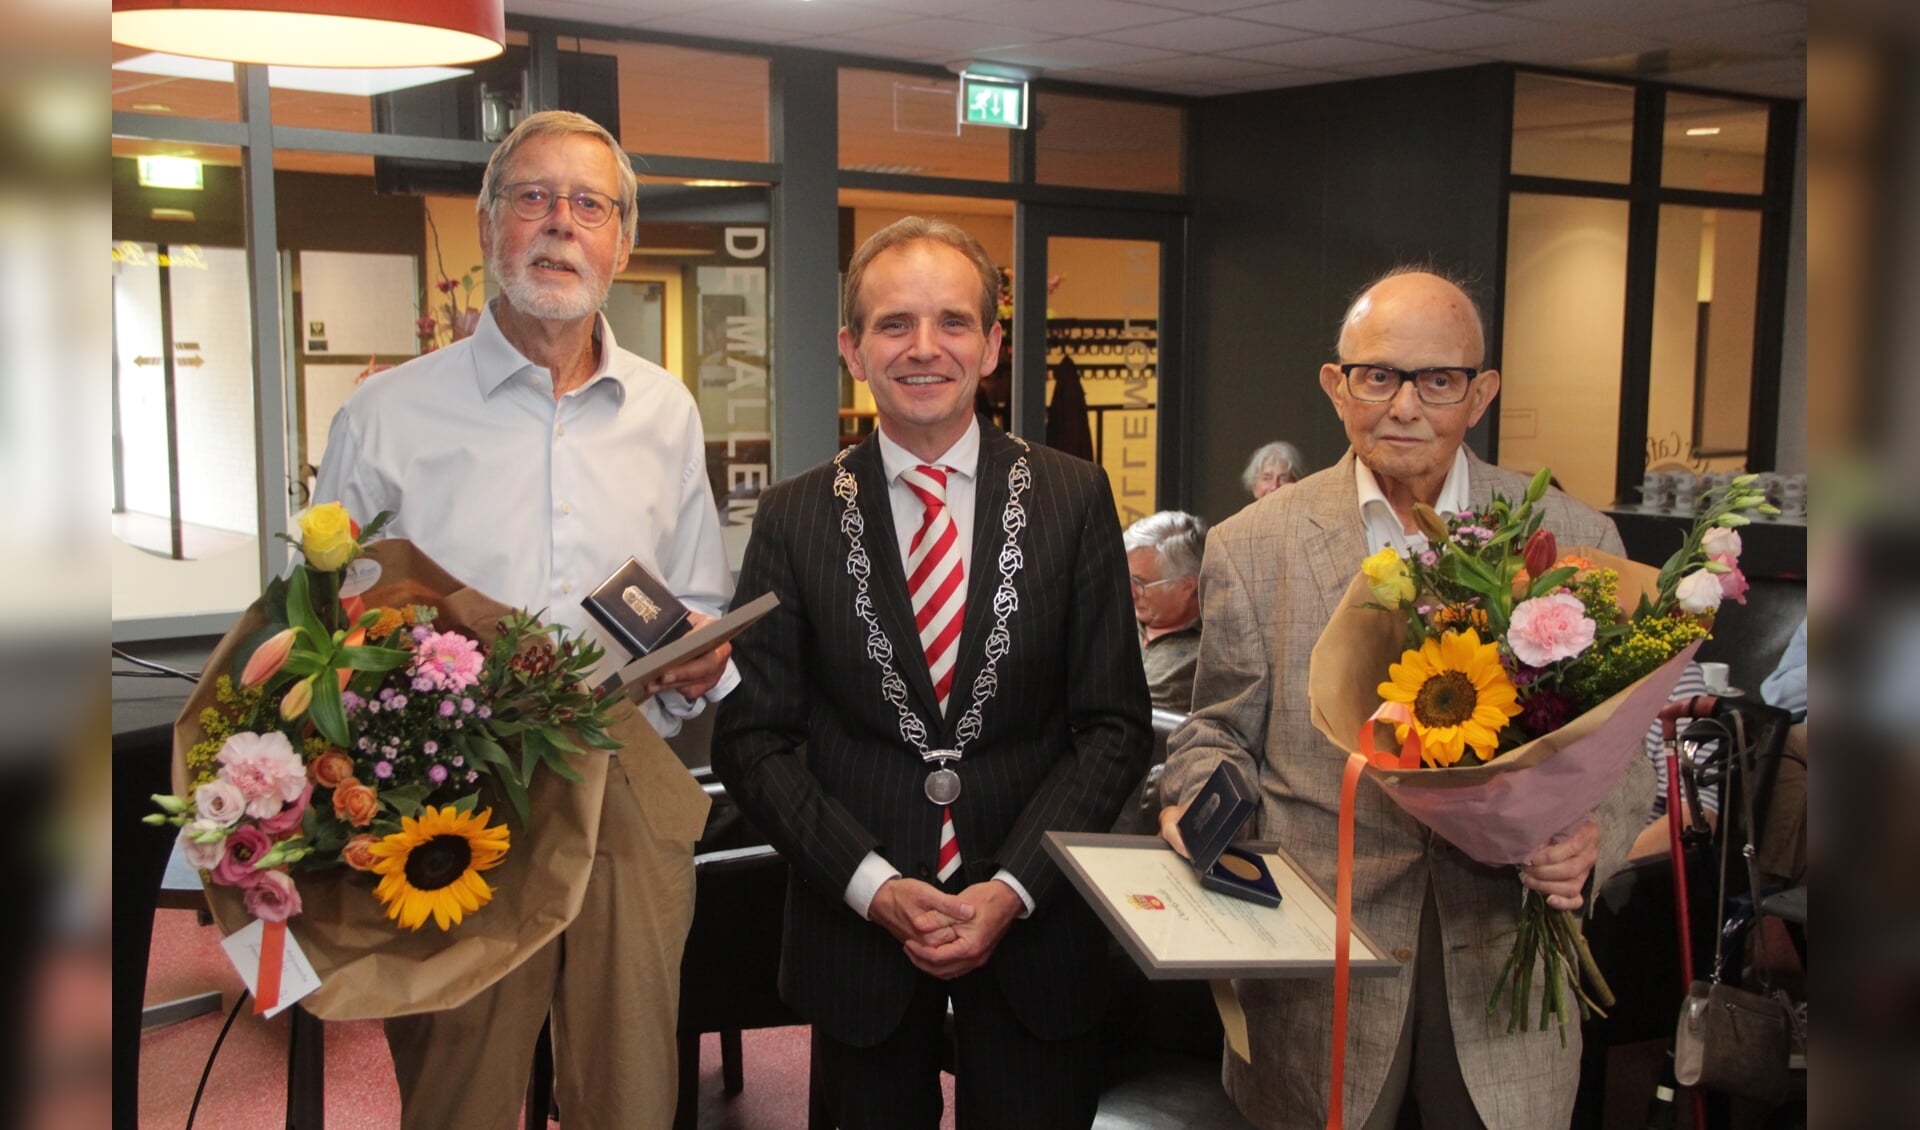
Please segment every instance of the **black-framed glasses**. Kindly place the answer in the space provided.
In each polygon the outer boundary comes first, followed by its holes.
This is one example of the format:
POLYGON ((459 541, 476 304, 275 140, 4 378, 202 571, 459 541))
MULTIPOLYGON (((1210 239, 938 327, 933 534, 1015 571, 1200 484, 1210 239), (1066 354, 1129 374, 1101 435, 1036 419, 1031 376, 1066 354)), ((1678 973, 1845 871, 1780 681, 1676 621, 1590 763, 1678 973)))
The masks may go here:
MULTIPOLYGON (((514 214, 523 220, 539 221, 551 214, 562 196, 547 186, 533 181, 506 185, 501 192, 514 214)), ((620 206, 611 196, 592 190, 580 190, 566 196, 573 220, 583 227, 591 229, 601 227, 619 211, 620 206)))
POLYGON ((1472 381, 1480 371, 1471 367, 1428 367, 1410 370, 1369 363, 1346 363, 1338 367, 1345 376, 1348 392, 1357 400, 1372 403, 1391 402, 1405 382, 1414 382, 1419 400, 1430 406, 1449 406, 1461 403, 1466 399, 1472 381))

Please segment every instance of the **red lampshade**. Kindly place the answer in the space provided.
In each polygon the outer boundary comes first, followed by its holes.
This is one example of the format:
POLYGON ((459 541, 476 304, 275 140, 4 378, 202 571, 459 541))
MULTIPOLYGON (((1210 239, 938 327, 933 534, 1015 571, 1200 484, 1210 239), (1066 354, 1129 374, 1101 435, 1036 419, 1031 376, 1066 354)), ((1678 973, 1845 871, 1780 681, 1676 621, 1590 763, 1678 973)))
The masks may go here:
POLYGON ((312 67, 386 68, 456 64, 500 55, 505 37, 503 0, 255 0, 113 0, 112 41, 170 54, 261 64, 312 67))

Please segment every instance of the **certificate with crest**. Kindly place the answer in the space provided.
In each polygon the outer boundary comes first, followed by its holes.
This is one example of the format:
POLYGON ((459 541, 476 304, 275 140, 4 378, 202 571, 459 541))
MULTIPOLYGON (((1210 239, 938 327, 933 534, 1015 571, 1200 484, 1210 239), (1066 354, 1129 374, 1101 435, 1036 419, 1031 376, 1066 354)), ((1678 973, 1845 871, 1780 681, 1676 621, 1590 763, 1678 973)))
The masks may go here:
MULTIPOLYGON (((1156 836, 1055 832, 1046 834, 1047 851, 1149 979, 1242 979, 1331 976, 1333 972, 1335 913, 1330 899, 1277 844, 1255 841, 1235 846, 1260 857, 1279 892, 1279 905, 1268 906, 1206 888, 1192 865, 1156 836)), ((1350 930, 1353 976, 1394 975, 1402 966, 1356 926, 1350 930)))

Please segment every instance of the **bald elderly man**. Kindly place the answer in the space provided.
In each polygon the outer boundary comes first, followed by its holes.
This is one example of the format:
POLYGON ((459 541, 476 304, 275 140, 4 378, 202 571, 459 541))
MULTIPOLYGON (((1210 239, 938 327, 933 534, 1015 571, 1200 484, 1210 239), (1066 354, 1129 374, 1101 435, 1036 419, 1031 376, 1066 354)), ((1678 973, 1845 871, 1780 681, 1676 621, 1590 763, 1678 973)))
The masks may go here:
MULTIPOLYGON (((1500 373, 1484 368, 1484 335, 1478 310, 1460 286, 1422 270, 1395 270, 1364 290, 1343 320, 1337 361, 1322 366, 1319 382, 1345 427, 1351 448, 1336 465, 1263 498, 1213 530, 1202 571, 1203 622, 1191 721, 1174 735, 1161 784, 1163 834, 1180 848, 1175 822, 1218 762, 1232 761, 1262 794, 1258 835, 1281 841, 1322 889, 1334 890, 1339 789, 1346 755, 1313 729, 1307 693, 1309 653, 1364 557, 1382 548, 1423 545, 1412 516, 1416 501, 1448 513, 1484 507, 1493 491, 1519 498, 1529 478, 1482 462, 1463 447, 1464 436, 1500 391, 1500 373)), ((1547 894, 1553 907, 1580 908, 1590 873, 1617 869, 1641 823, 1652 780, 1644 757, 1639 758, 1596 816, 1563 842, 1541 845, 1522 872, 1477 865, 1396 808, 1371 781, 1362 781, 1356 802, 1355 921, 1402 964, 1397 976, 1353 980, 1343 1103, 1346 1126, 1391 1129, 1409 1105, 1423 1126, 1527 1130, 1568 1125, 1579 1075, 1578 1025, 1562 1048, 1558 1031, 1506 1034, 1507 1011, 1489 1018, 1486 1007, 1516 928, 1521 883, 1547 894)), ((1258 1127, 1320 1128, 1329 1106, 1332 998, 1330 978, 1240 982, 1251 1035, 1251 1063, 1228 1051, 1223 1082, 1238 1106, 1258 1127)), ((1623 551, 1610 520, 1553 490, 1541 505, 1560 544, 1623 551)))

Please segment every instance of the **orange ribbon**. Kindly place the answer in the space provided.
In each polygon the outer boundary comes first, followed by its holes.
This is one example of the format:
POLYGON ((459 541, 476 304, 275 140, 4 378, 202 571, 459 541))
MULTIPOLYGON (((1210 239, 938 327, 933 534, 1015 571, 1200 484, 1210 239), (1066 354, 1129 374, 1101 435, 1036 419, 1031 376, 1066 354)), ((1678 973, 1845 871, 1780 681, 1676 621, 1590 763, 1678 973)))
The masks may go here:
POLYGON ((1359 751, 1349 755, 1343 772, 1339 809, 1335 911, 1335 955, 1331 1079, 1327 1130, 1341 1130, 1349 998, 1352 903, 1352 880, 1354 856, 1355 800, 1361 773, 1369 764, 1384 770, 1407 770, 1420 768, 1420 745, 1418 735, 1411 730, 1397 752, 1377 750, 1374 739, 1375 720, 1403 721, 1407 710, 1402 704, 1385 704, 1362 724, 1358 739, 1359 751))
POLYGON ((256 981, 254 1013, 258 1015, 271 1010, 277 1005, 280 994, 286 927, 285 921, 263 921, 259 966, 256 981))

